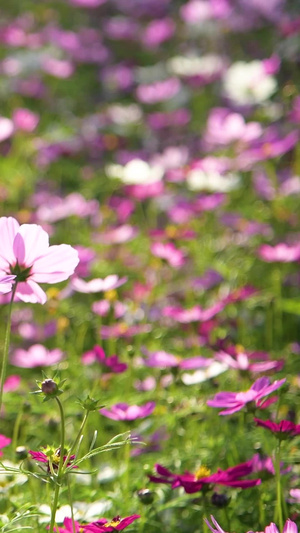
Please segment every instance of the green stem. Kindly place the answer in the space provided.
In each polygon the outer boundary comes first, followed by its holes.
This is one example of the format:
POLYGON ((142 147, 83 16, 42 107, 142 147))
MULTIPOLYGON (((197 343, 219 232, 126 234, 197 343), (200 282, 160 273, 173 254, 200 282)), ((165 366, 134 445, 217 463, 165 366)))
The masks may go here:
POLYGON ((6 371, 8 360, 9 347, 10 343, 11 323, 12 306, 17 286, 17 283, 15 283, 12 290, 11 298, 9 306, 7 323, 4 342, 3 358, 2 365, 0 381, 0 411, 1 413, 3 395, 4 383, 6 375, 6 371))
POLYGON ((74 515, 73 503, 71 491, 69 475, 67 477, 68 496, 71 511, 72 527, 73 533, 76 533, 76 531, 74 515))
POLYGON ((21 423, 24 415, 23 410, 24 409, 21 409, 18 414, 14 425, 12 440, 12 453, 15 453, 17 447, 19 434, 20 428, 21 423))
POLYGON ((58 504, 59 493, 60 489, 60 484, 56 483, 55 488, 54 498, 51 511, 51 521, 49 531, 51 533, 53 533, 55 524, 55 520, 56 512, 58 504))
POLYGON ((60 459, 58 468, 57 477, 55 488, 54 497, 51 510, 51 517, 50 530, 49 528, 50 533, 53 533, 55 524, 55 519, 58 502, 59 494, 61 485, 61 481, 63 472, 62 473, 64 462, 65 436, 65 420, 63 408, 61 403, 58 397, 54 397, 59 407, 61 420, 61 432, 60 455, 60 459))
POLYGON ((64 464, 64 460, 65 440, 65 420, 63 408, 61 403, 58 397, 56 395, 55 399, 59 407, 61 419, 61 433, 60 454, 60 458, 58 470, 58 476, 59 478, 64 464))
POLYGON ((275 463, 276 485, 277 503, 276 510, 276 514, 278 518, 278 520, 279 530, 282 531, 283 527, 283 522, 282 501, 281 479, 280 472, 280 442, 279 440, 276 447, 275 456, 275 463))
POLYGON ((70 457, 75 449, 80 439, 87 421, 89 415, 89 411, 86 411, 86 412, 82 421, 78 434, 70 448, 70 449, 63 464, 62 474, 63 473, 64 474, 68 465, 70 458, 70 457))

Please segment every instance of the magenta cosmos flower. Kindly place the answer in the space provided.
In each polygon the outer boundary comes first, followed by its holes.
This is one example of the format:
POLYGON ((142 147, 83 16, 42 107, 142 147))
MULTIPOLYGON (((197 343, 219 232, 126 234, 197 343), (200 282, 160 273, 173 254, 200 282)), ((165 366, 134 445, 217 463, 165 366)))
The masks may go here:
POLYGON ((15 281, 17 284, 16 293, 16 297, 24 302, 45 304, 47 297, 45 293, 37 283, 56 283, 66 280, 74 271, 79 261, 77 251, 70 246, 65 244, 53 246, 49 246, 49 236, 40 226, 33 224, 24 224, 20 226, 18 222, 12 217, 0 217, 0 277, 7 275, 16 275, 15 281))
POLYGON ((213 399, 207 401, 207 405, 211 407, 222 408, 226 408, 218 414, 225 415, 234 413, 242 409, 247 404, 251 402, 255 403, 256 407, 262 407, 262 398, 269 395, 280 387, 285 383, 286 379, 277 380, 271 385, 269 378, 265 377, 261 377, 255 381, 248 391, 242 392, 218 392, 213 399))
POLYGON ((300 425, 295 424, 288 420, 283 420, 278 423, 275 423, 270 420, 264 420, 253 418, 257 425, 265 428, 269 430, 276 435, 279 440, 284 440, 290 437, 292 437, 300 434, 300 425))
MULTIPOLYGON (((44 449, 47 453, 42 452, 38 451, 29 450, 29 453, 33 459, 39 462, 47 464, 47 472, 51 472, 50 463, 53 469, 58 469, 60 461, 60 448, 54 451, 49 448, 44 449)), ((75 460, 75 455, 71 455, 68 462, 67 466, 71 466, 73 468, 77 468, 77 466, 72 466, 72 462, 75 460)), ((67 456, 65 455, 63 459, 65 460, 67 456)))
POLYGON ((261 479, 240 479, 254 472, 252 460, 249 461, 224 470, 219 469, 216 473, 210 475, 210 471, 205 467, 201 467, 194 473, 186 472, 183 474, 174 474, 160 464, 156 464, 155 467, 158 476, 149 476, 150 481, 157 483, 164 483, 171 484, 172 488, 183 487, 186 493, 191 494, 200 491, 205 487, 208 488, 209 485, 220 485, 246 489, 261 484, 261 479))
MULTIPOLYGON (((213 525, 212 526, 206 518, 205 521, 207 525, 212 532, 213 533, 226 533, 211 514, 211 520, 213 525)), ((296 524, 296 523, 289 519, 285 522, 285 524, 282 533, 298 533, 298 528, 296 524)), ((264 532, 265 533, 279 533, 279 531, 277 527, 274 523, 270 523, 269 525, 265 527, 264 532)), ((251 531, 247 532, 250 533, 254 533, 251 531)))
MULTIPOLYGON (((0 434, 0 449, 1 449, 7 446, 11 443, 11 439, 2 434, 0 434)), ((4 454, 1 451, 0 450, 0 456, 4 454)))
MULTIPOLYGON (((121 519, 119 515, 115 517, 109 522, 104 518, 98 520, 89 524, 84 525, 80 525, 76 520, 74 523, 75 529, 75 533, 78 533, 86 531, 91 533, 96 532, 96 533, 103 532, 109 533, 110 532, 123 530, 135 520, 141 517, 138 515, 132 515, 121 519)), ((72 518, 66 517, 63 523, 65 527, 59 527, 53 530, 60 533, 73 533, 74 531, 72 518)))
POLYGON ((116 404, 109 409, 100 409, 100 413, 109 418, 115 420, 130 421, 134 420, 138 418, 144 418, 150 415, 153 411, 155 407, 155 402, 148 402, 144 405, 140 406, 135 405, 131 405, 131 406, 126 403, 120 403, 116 404))
POLYGON ((109 523, 105 518, 99 520, 82 527, 84 532, 97 533, 101 532, 106 533, 123 530, 134 521, 140 517, 140 515, 134 514, 123 519, 119 516, 114 517, 109 523))

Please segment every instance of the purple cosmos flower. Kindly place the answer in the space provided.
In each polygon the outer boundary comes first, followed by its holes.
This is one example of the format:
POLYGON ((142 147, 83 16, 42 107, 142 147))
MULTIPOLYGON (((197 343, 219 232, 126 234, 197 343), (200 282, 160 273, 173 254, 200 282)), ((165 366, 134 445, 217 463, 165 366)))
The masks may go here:
POLYGON ((38 283, 55 283, 66 280, 74 271, 79 261, 77 251, 70 246, 65 244, 54 246, 49 246, 49 239, 48 235, 40 226, 33 224, 24 224, 20 226, 18 222, 14 218, 0 217, 0 276, 12 274, 16 276, 15 280, 17 284, 16 296, 19 300, 32 303, 45 303, 47 299, 45 292, 41 289, 38 283))
POLYGON ((257 425, 266 428, 272 432, 276 435, 278 439, 283 440, 300 434, 300 425, 295 424, 288 420, 283 420, 278 423, 275 423, 270 420, 263 420, 255 418, 254 419, 257 425))
MULTIPOLYGON (((207 525, 212 532, 213 533, 226 533, 211 514, 211 520, 213 524, 212 526, 206 518, 205 521, 207 525)), ((289 519, 286 520, 282 533, 298 533, 298 528, 296 524, 296 523, 289 519)), ((264 532, 265 533, 279 533, 279 531, 277 527, 274 523, 270 523, 269 525, 265 527, 264 532)), ((247 532, 250 533, 254 533, 251 531, 247 532)))
POLYGON ((222 408, 226 408, 218 414, 225 415, 234 413, 242 409, 247 404, 251 402, 255 403, 256 407, 263 407, 262 398, 269 395, 283 385, 286 381, 286 379, 276 380, 272 385, 268 377, 261 377, 255 381, 248 391, 242 392, 218 392, 213 399, 207 401, 207 405, 211 407, 222 408))
POLYGON ((155 407, 155 402, 147 402, 146 404, 141 406, 133 405, 129 405, 125 403, 120 403, 116 404, 109 409, 104 408, 99 410, 100 413, 109 418, 113 420, 121 421, 131 421, 140 418, 144 418, 150 415, 153 411, 155 407))
POLYGON ((40 344, 35 344, 28 348, 28 350, 20 349, 16 349, 13 354, 11 358, 11 363, 16 366, 26 368, 30 368, 46 366, 50 366, 60 362, 63 356, 63 352, 59 349, 48 350, 46 347, 40 344))
POLYGON ((219 469, 216 473, 210 475, 210 471, 204 467, 202 467, 195 473, 186 472, 183 474, 174 474, 160 464, 156 464, 155 467, 158 476, 149 475, 150 481, 157 483, 164 483, 171 484, 172 488, 183 487, 186 493, 192 494, 201 490, 209 485, 219 485, 230 486, 238 488, 248 488, 259 485, 262 481, 259 479, 241 479, 253 472, 252 461, 249 461, 224 470, 219 469))

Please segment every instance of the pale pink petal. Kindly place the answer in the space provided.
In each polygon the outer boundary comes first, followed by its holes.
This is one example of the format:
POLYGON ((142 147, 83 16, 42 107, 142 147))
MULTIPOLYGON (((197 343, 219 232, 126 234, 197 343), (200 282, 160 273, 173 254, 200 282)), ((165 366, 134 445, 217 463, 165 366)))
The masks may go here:
POLYGON ((14 240, 19 228, 18 222, 12 217, 1 217, 0 220, 0 269, 8 274, 10 264, 14 265, 16 262, 15 253, 14 255, 13 246, 14 240))
POLYGON ((296 523, 289 519, 285 522, 285 524, 283 529, 283 533, 298 533, 298 528, 296 524, 296 523))
POLYGON ((69 245, 62 244, 60 245, 50 246, 46 252, 33 263, 31 278, 37 282, 54 283, 66 280, 74 271, 79 262, 78 253, 76 250, 69 245))
POLYGON ((47 297, 44 291, 40 288, 38 284, 30 280, 25 281, 27 282, 19 282, 17 288, 16 293, 16 297, 20 300, 26 303, 39 303, 43 304, 47 301, 47 297))
POLYGON ((279 533, 277 526, 273 523, 270 523, 269 525, 265 527, 265 533, 279 533))
POLYGON ((15 278, 15 276, 13 275, 9 275, 0 279, 0 294, 5 294, 12 291, 12 284, 15 278))
POLYGON ((42 227, 35 224, 23 224, 20 228, 14 240, 13 250, 19 264, 29 267, 34 263, 36 259, 42 256, 47 252, 49 245, 49 238, 47 233, 42 228, 42 227))

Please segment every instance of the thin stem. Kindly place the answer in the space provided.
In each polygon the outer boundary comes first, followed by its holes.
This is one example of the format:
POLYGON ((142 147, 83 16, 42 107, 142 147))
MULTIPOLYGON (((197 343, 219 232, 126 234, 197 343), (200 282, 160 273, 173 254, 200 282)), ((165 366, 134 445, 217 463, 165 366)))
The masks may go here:
POLYGON ((49 531, 51 533, 53 533, 55 524, 55 520, 56 512, 58 504, 59 493, 60 489, 60 485, 57 483, 56 482, 55 489, 54 498, 51 511, 51 521, 49 531))
POLYGON ((60 458, 58 470, 58 476, 59 478, 64 464, 64 460, 65 440, 65 420, 63 408, 61 403, 58 397, 56 395, 55 400, 56 400, 59 407, 61 419, 61 433, 60 454, 60 458))
POLYGON ((12 453, 15 453, 17 447, 19 434, 20 428, 21 423, 23 418, 24 412, 23 414, 23 409, 21 409, 18 414, 14 425, 12 441, 12 453))
POLYGON ((4 384, 6 375, 6 371, 8 359, 9 347, 10 343, 11 323, 12 306, 17 286, 17 281, 13 287, 8 312, 8 316, 6 329, 4 343, 3 357, 1 373, 0 382, 0 412, 1 414, 3 394, 4 384))
POLYGON ((275 463, 276 485, 276 489, 277 499, 276 512, 278 519, 279 530, 282 531, 283 527, 283 522, 282 501, 281 479, 280 472, 280 441, 278 440, 275 453, 275 463))
POLYGON ((55 522, 56 510, 57 510, 59 494, 61 485, 62 472, 64 463, 65 436, 65 420, 63 408, 61 403, 58 397, 54 397, 59 407, 61 420, 61 432, 60 455, 60 459, 58 469, 57 478, 56 482, 55 487, 54 497, 51 510, 51 517, 50 530, 49 528, 50 533, 53 533, 55 522))
POLYGON ((87 421, 89 415, 89 411, 86 411, 80 427, 77 436, 74 441, 70 448, 69 452, 68 452, 63 464, 63 468, 62 473, 64 473, 65 472, 69 462, 71 456, 73 451, 75 450, 78 443, 80 439, 87 421))
POLYGON ((71 491, 69 475, 67 477, 68 496, 71 511, 72 527, 73 533, 76 533, 76 531, 74 515, 73 503, 71 491))

